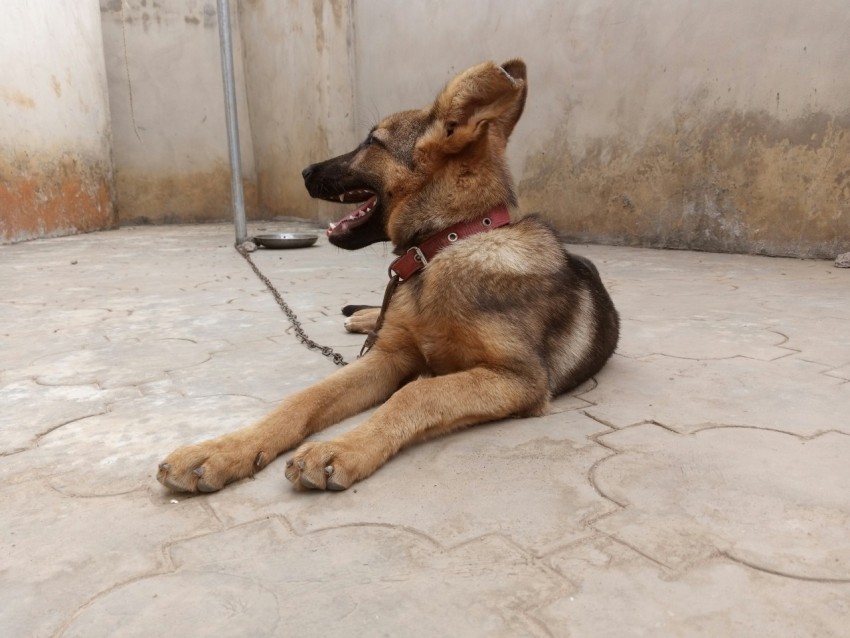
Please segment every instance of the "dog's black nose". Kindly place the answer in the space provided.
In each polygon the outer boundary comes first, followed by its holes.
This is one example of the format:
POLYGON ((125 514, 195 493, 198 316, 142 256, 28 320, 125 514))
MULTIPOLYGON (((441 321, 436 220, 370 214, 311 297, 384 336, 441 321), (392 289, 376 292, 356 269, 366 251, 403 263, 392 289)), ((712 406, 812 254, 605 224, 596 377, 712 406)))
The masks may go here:
POLYGON ((308 165, 302 172, 302 177, 306 180, 309 178, 313 171, 315 165, 308 165))

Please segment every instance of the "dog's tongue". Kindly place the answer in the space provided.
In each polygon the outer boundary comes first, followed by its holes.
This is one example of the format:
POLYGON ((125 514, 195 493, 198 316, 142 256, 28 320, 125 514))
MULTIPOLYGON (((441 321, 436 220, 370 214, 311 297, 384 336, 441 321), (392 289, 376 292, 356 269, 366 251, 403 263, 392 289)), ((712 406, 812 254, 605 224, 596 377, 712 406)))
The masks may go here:
POLYGON ((329 237, 336 229, 342 230, 348 228, 353 225, 355 226, 366 220, 371 213, 378 197, 374 196, 360 205, 357 209, 335 223, 330 223, 326 233, 329 237))

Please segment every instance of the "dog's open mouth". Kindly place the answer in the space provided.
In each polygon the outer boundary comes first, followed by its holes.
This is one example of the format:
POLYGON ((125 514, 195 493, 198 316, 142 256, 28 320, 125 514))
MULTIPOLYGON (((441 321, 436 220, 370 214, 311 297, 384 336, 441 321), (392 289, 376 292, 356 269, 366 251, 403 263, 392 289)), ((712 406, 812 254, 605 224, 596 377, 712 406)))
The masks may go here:
MULTIPOLYGON (((359 207, 338 221, 330 223, 327 232, 327 237, 346 234, 367 222, 374 212, 378 204, 378 200, 377 196, 373 191, 366 189, 354 189, 356 190, 345 191, 337 196, 338 201, 345 203, 358 202, 359 207)), ((335 200, 329 198, 331 202, 335 200)))

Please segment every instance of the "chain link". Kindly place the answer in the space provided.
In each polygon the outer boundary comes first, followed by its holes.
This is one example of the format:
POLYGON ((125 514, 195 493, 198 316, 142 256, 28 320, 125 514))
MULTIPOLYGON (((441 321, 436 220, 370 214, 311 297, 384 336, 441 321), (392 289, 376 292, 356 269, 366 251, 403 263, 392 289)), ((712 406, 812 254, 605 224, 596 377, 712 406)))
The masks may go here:
POLYGON ((293 328, 296 336, 300 342, 310 349, 318 350, 323 355, 331 359, 335 365, 342 367, 348 364, 341 354, 336 352, 330 347, 321 345, 310 339, 304 331, 296 315, 284 300, 279 292, 272 283, 259 269, 251 258, 249 253, 238 245, 236 249, 248 263, 258 278, 262 281, 272 294, 275 300, 287 317, 293 328))

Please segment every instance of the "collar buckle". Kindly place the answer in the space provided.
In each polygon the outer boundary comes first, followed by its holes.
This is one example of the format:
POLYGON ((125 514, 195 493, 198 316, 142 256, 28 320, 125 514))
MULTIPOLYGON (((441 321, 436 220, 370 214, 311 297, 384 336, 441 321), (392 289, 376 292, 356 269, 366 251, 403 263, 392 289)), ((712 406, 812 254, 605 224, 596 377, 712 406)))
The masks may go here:
POLYGON ((413 252, 414 254, 413 259, 423 267, 428 266, 428 260, 425 255, 422 251, 419 246, 413 246, 406 252, 413 252))

